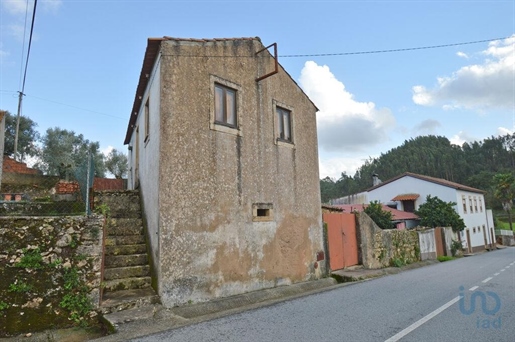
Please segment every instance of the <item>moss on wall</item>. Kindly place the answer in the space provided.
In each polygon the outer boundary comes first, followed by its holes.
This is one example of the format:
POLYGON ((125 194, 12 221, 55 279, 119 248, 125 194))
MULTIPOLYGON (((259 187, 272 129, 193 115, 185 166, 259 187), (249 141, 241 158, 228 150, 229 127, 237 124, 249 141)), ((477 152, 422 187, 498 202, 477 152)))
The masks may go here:
POLYGON ((0 291, 0 337, 4 337, 24 333, 59 327, 65 327, 79 324, 83 325, 96 319, 93 308, 98 305, 100 280, 102 228, 103 216, 92 217, 0 217, 0 291))
POLYGON ((420 249, 418 235, 416 231, 408 230, 384 230, 379 228, 370 218, 367 214, 363 212, 358 214, 358 229, 360 237, 360 248, 363 259, 362 261, 365 268, 379 268, 393 266, 400 266, 416 262, 420 260, 420 249))

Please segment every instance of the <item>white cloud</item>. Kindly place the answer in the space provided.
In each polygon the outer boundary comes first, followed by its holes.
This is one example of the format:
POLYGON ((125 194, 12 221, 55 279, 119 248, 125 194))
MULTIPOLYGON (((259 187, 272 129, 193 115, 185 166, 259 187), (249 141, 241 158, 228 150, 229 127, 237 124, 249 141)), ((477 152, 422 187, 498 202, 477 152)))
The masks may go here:
POLYGON ((479 141, 480 139, 471 136, 467 133, 463 131, 460 131, 460 132, 449 139, 451 143, 457 145, 461 146, 466 142, 470 142, 479 141))
MULTIPOLYGON (((1 2, 3 8, 11 14, 16 15, 20 14, 24 14, 26 13, 27 5, 27 1, 25 0, 7 0, 1 2)), ((33 0, 28 3, 30 7, 31 9, 33 5, 33 0)))
POLYGON ((320 180, 328 176, 335 180, 340 179, 343 172, 346 172, 348 176, 352 177, 355 173, 363 164, 364 160, 360 158, 351 158, 336 157, 332 158, 320 158, 319 166, 320 180))
POLYGON ((502 127, 498 127, 497 131, 498 135, 503 136, 507 135, 511 135, 511 134, 515 133, 515 131, 507 128, 502 127))
POLYGON ((9 57, 9 52, 3 48, 3 44, 4 43, 0 42, 0 62, 3 63, 5 59, 6 59, 8 55, 9 57))
POLYGON ((485 58, 483 63, 464 66, 450 76, 437 78, 437 84, 432 90, 421 85, 413 86, 413 101, 417 104, 425 106, 432 106, 441 105, 444 109, 459 108, 482 110, 495 108, 510 109, 515 105, 515 48, 515 34, 509 38, 499 41, 491 42, 487 50, 481 51, 485 58))
MULTIPOLYGON (((13 15, 25 15, 25 13, 29 13, 30 16, 32 12, 34 4, 34 0, 28 0, 30 1, 22 0, 3 0, 1 3, 3 8, 8 12, 13 15)), ((62 5, 62 0, 43 0, 39 2, 42 8, 42 9, 51 12, 56 12, 62 5)))
POLYGON ((373 102, 359 102, 355 100, 353 95, 346 90, 344 84, 335 78, 328 66, 320 66, 312 61, 307 61, 302 69, 299 81, 300 85, 320 110, 317 116, 319 146, 327 151, 355 152, 362 150, 366 147, 384 142, 388 139, 387 131, 395 125, 395 120, 389 109, 385 108, 377 109, 373 102))
POLYGON ((62 0, 42 0, 42 5, 45 10, 56 13, 55 12, 62 6, 62 0))
POLYGON ((107 157, 110 152, 114 149, 114 147, 109 145, 109 146, 101 150, 101 153, 105 156, 107 157))
POLYGON ((16 40, 21 41, 23 41, 24 35, 24 34, 28 35, 27 31, 26 33, 22 24, 13 24, 8 26, 8 31, 12 37, 16 38, 16 40))
POLYGON ((460 51, 456 53, 457 56, 463 58, 467 59, 470 57, 465 53, 460 51))

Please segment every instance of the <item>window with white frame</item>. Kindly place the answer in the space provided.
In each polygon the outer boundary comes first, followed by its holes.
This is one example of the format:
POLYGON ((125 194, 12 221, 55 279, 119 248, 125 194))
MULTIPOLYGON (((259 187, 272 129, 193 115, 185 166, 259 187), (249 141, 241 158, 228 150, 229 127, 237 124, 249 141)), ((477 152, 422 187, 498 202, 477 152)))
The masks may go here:
POLYGON ((233 128, 237 127, 237 105, 236 90, 217 83, 215 85, 215 93, 214 97, 215 103, 215 124, 221 124, 226 125, 233 128))
POLYGON ((210 129, 225 133, 242 136, 242 130, 241 132, 242 122, 241 110, 242 98, 242 88, 237 84, 214 75, 210 75, 210 87, 211 93, 210 118, 209 125, 210 129))
POLYGON ((277 139, 281 141, 286 142, 292 143, 293 141, 292 131, 291 116, 291 111, 282 107, 276 106, 277 130, 277 139))
POLYGON ((295 116, 293 107, 284 103, 278 101, 274 99, 272 102, 272 106, 274 121, 274 140, 275 144, 284 146, 286 147, 295 148, 295 116))
POLYGON ((467 209, 466 196, 463 195, 462 198, 463 210, 465 214, 467 213, 467 209))

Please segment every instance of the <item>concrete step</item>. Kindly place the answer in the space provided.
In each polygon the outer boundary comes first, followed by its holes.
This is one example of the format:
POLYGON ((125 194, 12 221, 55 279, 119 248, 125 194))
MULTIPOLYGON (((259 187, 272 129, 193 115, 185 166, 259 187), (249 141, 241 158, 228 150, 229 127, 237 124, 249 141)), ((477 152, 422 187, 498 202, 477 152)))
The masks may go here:
POLYGON ((148 265, 148 258, 147 254, 133 254, 129 255, 106 255, 104 263, 106 268, 120 267, 131 266, 144 265, 148 265))
MULTIPOLYGON (((142 289, 135 289, 123 290, 112 292, 108 292, 103 296, 101 306, 100 304, 100 309, 103 314, 107 314, 120 311, 151 306, 159 303, 159 297, 151 287, 149 287, 142 289)), ((114 322, 118 324, 122 322, 114 322)))
POLYGON ((109 280, 129 278, 136 277, 144 277, 150 275, 150 269, 149 265, 139 265, 137 266, 118 267, 110 268, 105 268, 104 273, 104 280, 109 280))
POLYGON ((105 246, 125 245, 142 244, 146 243, 144 235, 139 234, 137 235, 132 235, 118 236, 112 235, 107 237, 105 241, 105 246))
POLYGON ((151 287, 151 279, 150 275, 145 277, 135 277, 131 278, 119 279, 108 280, 103 282, 104 297, 110 292, 125 290, 132 289, 143 289, 151 287))
POLYGON ((106 246, 105 249, 105 254, 106 256, 111 255, 126 255, 139 254, 143 254, 147 252, 146 248, 146 244, 136 244, 132 245, 106 246))
POLYGON ((109 218, 106 223, 107 223, 107 227, 106 232, 108 236, 115 236, 136 235, 140 235, 144 234, 143 223, 141 218, 109 218))

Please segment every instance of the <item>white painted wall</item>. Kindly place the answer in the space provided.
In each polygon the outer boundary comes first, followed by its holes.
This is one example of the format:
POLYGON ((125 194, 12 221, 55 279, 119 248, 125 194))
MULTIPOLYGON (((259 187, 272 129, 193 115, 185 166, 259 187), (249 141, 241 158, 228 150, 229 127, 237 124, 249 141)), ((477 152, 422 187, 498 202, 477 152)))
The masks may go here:
MULTIPOLYGON (((436 196, 442 200, 447 202, 451 201, 456 202, 455 189, 447 187, 434 183, 408 176, 406 176, 389 183, 381 186, 368 192, 368 198, 369 202, 374 201, 379 201, 384 204, 390 202, 396 196, 400 194, 416 193, 421 196, 415 201, 415 209, 418 209, 421 204, 425 203, 427 195, 436 196)), ((397 209, 404 210, 401 202, 398 202, 397 209)))
POLYGON ((436 247, 435 234, 434 229, 429 229, 422 231, 418 231, 419 242, 420 250, 420 254, 421 260, 436 259, 436 247))
POLYGON ((471 247, 484 246, 485 244, 485 240, 483 230, 487 230, 486 234, 487 238, 486 242, 489 243, 489 236, 487 220, 487 212, 485 206, 485 200, 483 194, 459 190, 456 190, 456 201, 458 204, 458 212, 463 219, 467 229, 461 232, 462 241, 464 241, 464 245, 468 245, 466 242, 466 230, 470 232, 471 247), (463 196, 465 197, 466 205, 466 212, 463 207, 463 196))
POLYGON ((139 171, 139 186, 141 198, 145 206, 143 213, 145 216, 154 266, 159 265, 159 194, 159 172, 160 124, 161 72, 160 74, 161 65, 159 56, 149 77, 149 82, 142 99, 142 103, 131 139, 130 145, 132 149, 129 154, 130 176, 128 182, 131 189, 134 188, 135 173, 137 168, 139 171), (145 105, 149 99, 149 138, 145 142, 145 105), (139 148, 139 164, 136 168, 136 148, 139 148), (140 135, 136 140, 136 133, 140 135), (139 146, 135 147, 137 141, 139 146))
MULTIPOLYGON (((466 234, 466 230, 470 230, 471 247, 484 246, 485 244, 483 229, 488 229, 487 218, 484 195, 479 193, 470 192, 456 189, 420 179, 409 176, 405 176, 390 183, 381 186, 368 192, 368 198, 369 202, 378 200, 382 203, 390 202, 396 195, 411 193, 416 193, 421 196, 415 201, 415 209, 425 202, 428 195, 435 196, 446 202, 453 202, 457 203, 455 209, 464 221, 466 228, 461 234, 463 245, 467 248, 466 234), (462 196, 465 196, 467 208, 465 213, 462 203, 462 196), (470 209, 470 199, 472 199, 472 213, 470 209)), ((398 202, 397 209, 404 210, 402 203, 398 202)), ((487 243, 489 242, 487 230, 487 243)))

